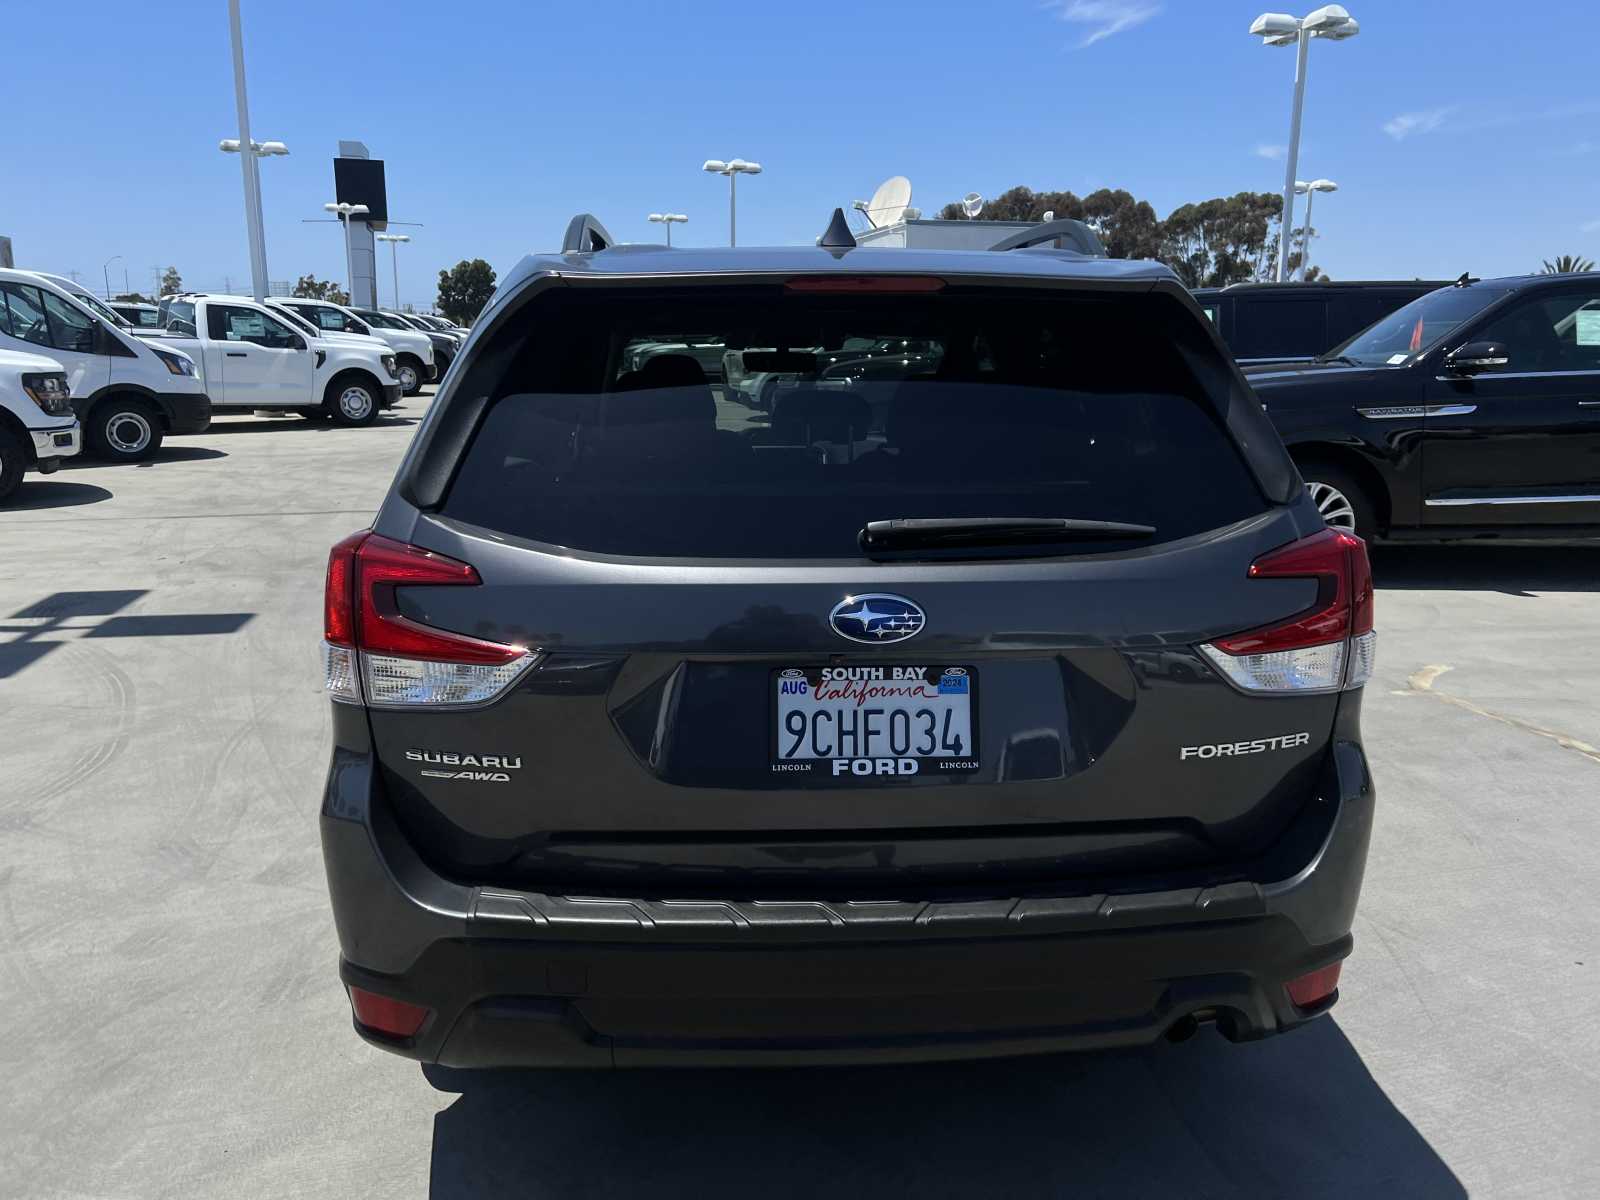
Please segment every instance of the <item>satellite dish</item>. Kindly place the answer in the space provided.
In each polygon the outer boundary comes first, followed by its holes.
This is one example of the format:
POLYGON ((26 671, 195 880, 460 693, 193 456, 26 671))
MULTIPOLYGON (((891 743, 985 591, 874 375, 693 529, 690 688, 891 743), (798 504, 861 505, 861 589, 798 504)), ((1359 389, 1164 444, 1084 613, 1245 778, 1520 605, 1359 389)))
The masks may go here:
POLYGON ((877 188, 872 197, 861 210, 875 229, 896 223, 902 218, 911 198, 911 183, 905 176, 895 176, 885 181, 877 188))
POLYGON ((976 192, 969 192, 961 202, 964 213, 970 219, 975 219, 982 213, 985 203, 984 197, 976 192))

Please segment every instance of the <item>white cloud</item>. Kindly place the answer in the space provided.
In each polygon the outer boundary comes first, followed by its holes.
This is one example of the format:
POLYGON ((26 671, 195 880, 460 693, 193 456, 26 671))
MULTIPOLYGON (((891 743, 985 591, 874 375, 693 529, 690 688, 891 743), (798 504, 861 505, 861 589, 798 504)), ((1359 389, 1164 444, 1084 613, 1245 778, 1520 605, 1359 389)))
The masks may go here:
POLYGON ((1399 114, 1383 124, 1383 131, 1395 140, 1399 142, 1414 134, 1425 134, 1433 132, 1440 128, 1453 110, 1450 106, 1432 109, 1399 114))
POLYGON ((1062 21, 1090 27, 1078 47, 1083 48, 1147 22, 1162 11, 1164 5, 1154 0, 1048 0, 1047 7, 1054 9, 1062 21))
POLYGON ((1253 152, 1256 156, 1273 161, 1283 161, 1287 155, 1287 147, 1280 144, 1272 144, 1262 143, 1256 145, 1253 152))

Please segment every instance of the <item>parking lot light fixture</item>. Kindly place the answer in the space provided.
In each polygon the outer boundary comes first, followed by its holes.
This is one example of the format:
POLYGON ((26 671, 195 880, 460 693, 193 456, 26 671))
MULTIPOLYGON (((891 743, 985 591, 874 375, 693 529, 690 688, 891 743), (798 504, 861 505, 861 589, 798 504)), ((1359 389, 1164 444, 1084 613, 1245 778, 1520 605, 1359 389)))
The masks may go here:
POLYGON ((323 206, 324 210, 335 214, 344 228, 344 236, 347 265, 347 298, 351 303, 354 299, 354 274, 349 232, 349 217, 367 214, 370 210, 366 204, 353 204, 346 202, 326 202, 323 206))
POLYGON ((671 229, 673 224, 687 222, 688 218, 685 214, 667 213, 652 213, 647 217, 650 222, 663 224, 665 228, 666 240, 666 245, 671 248, 671 229))
POLYGON ((703 165, 703 170, 709 173, 725 175, 730 181, 730 246, 736 246, 736 183, 738 175, 743 174, 755 175, 761 173, 763 169, 760 163, 751 162, 738 158, 728 160, 706 160, 703 165))
POLYGON ((239 0, 229 0, 229 15, 239 137, 220 140, 219 149, 224 153, 240 153, 245 199, 247 232, 250 254, 253 296, 258 303, 266 298, 268 283, 258 159, 263 157, 288 155, 288 149, 282 141, 259 142, 251 138, 250 133, 239 0))
POLYGON ((408 235, 403 235, 384 233, 375 234, 376 241, 387 242, 391 245, 391 253, 395 311, 401 311, 398 284, 397 261, 397 248, 399 243, 407 243, 413 239, 408 235))
POLYGON ((103 276, 106 300, 109 302, 111 298, 108 269, 111 262, 121 259, 122 255, 114 255, 103 264, 103 276))
POLYGON ((1309 240, 1312 235, 1311 218, 1314 195, 1318 192, 1332 192, 1338 190, 1338 184, 1323 177, 1309 182, 1296 181, 1294 185, 1295 193, 1306 195, 1306 210, 1301 241, 1301 261, 1299 267, 1299 278, 1302 283, 1305 279, 1309 258, 1309 240))
POLYGON ((1313 38, 1324 38, 1337 41, 1347 40, 1359 33, 1359 25, 1342 5, 1329 4, 1315 10, 1303 18, 1281 13, 1263 13, 1250 25, 1250 33, 1263 39, 1264 44, 1271 46, 1297 46, 1296 71, 1286 163, 1277 281, 1285 281, 1292 231, 1297 163, 1309 42, 1313 38))

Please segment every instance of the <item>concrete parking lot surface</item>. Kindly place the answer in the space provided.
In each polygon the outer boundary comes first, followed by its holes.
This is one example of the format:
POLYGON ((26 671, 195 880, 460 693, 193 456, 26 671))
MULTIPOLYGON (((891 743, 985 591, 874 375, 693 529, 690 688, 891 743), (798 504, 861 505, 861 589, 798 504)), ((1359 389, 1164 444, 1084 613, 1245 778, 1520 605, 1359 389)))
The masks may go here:
POLYGON ((1237 1047, 1212 1034, 1142 1052, 893 1069, 466 1076, 421 1068, 366 1047, 350 1032, 314 824, 329 734, 317 660, 323 563, 329 544, 368 521, 427 401, 413 400, 369 430, 229 416, 139 467, 78 466, 30 483, 0 519, 0 1119, 0 1195, 23 1197, 854 1195, 1590 1197, 1600 1192, 1600 603, 1600 550, 1479 546, 1378 550, 1380 659, 1364 715, 1381 812, 1342 1000, 1334 1015, 1293 1036, 1237 1047))

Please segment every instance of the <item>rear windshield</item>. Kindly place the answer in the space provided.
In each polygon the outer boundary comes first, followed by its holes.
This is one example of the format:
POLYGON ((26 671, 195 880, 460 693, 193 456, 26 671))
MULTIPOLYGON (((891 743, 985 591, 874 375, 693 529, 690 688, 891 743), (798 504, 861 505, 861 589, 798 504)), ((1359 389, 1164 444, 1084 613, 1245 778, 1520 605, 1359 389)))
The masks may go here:
POLYGON ((867 522, 917 518, 1038 517, 1126 522, 1155 527, 1155 535, 1129 541, 1063 542, 1056 552, 1080 553, 1181 538, 1257 514, 1266 504, 1248 468, 1173 343, 1175 328, 1193 344, 1210 346, 1194 317, 1169 297, 1066 298, 1043 292, 844 296, 752 288, 661 293, 559 294, 527 306, 520 350, 489 389, 493 401, 470 443, 442 506, 443 515, 513 536, 580 550, 626 556, 720 558, 861 558, 858 536, 867 522))

